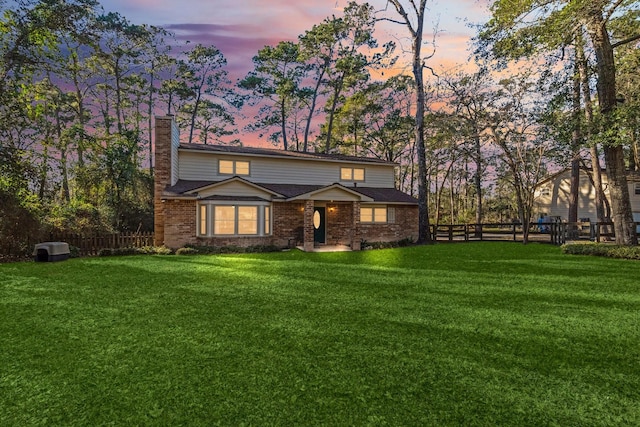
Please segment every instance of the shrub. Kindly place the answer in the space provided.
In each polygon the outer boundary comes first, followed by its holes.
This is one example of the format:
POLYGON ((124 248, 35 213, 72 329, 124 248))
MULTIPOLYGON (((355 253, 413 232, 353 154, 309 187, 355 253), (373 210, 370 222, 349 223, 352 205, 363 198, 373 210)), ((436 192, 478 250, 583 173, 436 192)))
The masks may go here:
POLYGON ((405 238, 397 241, 383 242, 372 242, 362 241, 361 248, 365 250, 378 249, 405 247, 413 245, 414 241, 410 238, 405 238))
POLYGON ((562 252, 566 254, 579 255, 599 256, 612 258, 625 259, 640 260, 640 247, 636 246, 624 246, 596 243, 581 243, 577 244, 566 244, 562 246, 562 252))
POLYGON ((180 248, 176 251, 176 255, 194 255, 200 253, 195 248, 189 247, 182 247, 184 248, 180 248))
POLYGON ((235 246, 231 245, 223 246, 202 246, 186 245, 183 249, 191 249, 196 252, 188 252, 188 254, 198 253, 199 254, 227 254, 250 253, 278 252, 282 249, 273 245, 257 245, 246 247, 235 246))
POLYGON ((113 249, 107 248, 102 248, 104 249, 100 249, 98 253, 98 256, 104 257, 105 256, 109 256, 113 255, 113 249))
POLYGON ((134 255, 151 255, 155 254, 160 255, 168 255, 172 254, 171 249, 164 247, 145 246, 145 247, 136 248, 136 247, 117 248, 113 249, 109 248, 103 248, 98 252, 98 256, 111 256, 134 255))
POLYGON ((168 248, 165 246, 162 246, 158 247, 153 247, 155 250, 154 254, 161 255, 170 255, 174 252, 169 248, 168 248))
POLYGON ((78 247, 71 245, 69 245, 69 250, 70 252, 69 257, 72 258, 79 258, 80 256, 80 251, 78 247))

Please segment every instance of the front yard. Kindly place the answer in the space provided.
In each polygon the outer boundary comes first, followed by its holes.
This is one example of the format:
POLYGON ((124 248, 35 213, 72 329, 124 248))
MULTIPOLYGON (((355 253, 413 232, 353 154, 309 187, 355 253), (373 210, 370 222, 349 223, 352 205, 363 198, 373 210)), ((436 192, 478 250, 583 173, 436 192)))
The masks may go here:
POLYGON ((141 256, 74 259, 57 263, 18 263, 0 266, 0 425, 421 425, 612 425, 640 425, 640 263, 631 261, 562 255, 556 246, 506 243, 471 243, 345 253, 304 253, 297 251, 268 254, 199 256, 141 256))

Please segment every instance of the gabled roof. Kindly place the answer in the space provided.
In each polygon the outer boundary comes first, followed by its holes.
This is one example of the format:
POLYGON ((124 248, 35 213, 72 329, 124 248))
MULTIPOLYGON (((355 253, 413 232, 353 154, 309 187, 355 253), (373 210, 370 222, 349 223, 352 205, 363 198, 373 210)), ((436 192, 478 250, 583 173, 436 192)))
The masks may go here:
POLYGON ((319 194, 329 191, 333 189, 337 189, 344 193, 350 194, 351 196, 360 197, 361 201, 372 202, 373 199, 361 193, 346 187, 338 183, 334 183, 334 184, 314 189, 314 190, 292 197, 288 200, 300 200, 313 199, 319 194))
POLYGON ((248 156, 254 156, 308 160, 316 160, 338 162, 359 163, 376 164, 393 166, 397 164, 392 162, 376 158, 351 156, 338 154, 333 154, 306 152, 292 151, 255 147, 251 147, 224 145, 211 145, 187 143, 181 143, 179 148, 183 150, 223 154, 232 154, 248 156))
POLYGON ((283 197, 282 195, 266 188, 265 187, 247 180, 241 177, 235 176, 221 181, 211 182, 189 190, 185 191, 186 194, 191 194, 214 188, 219 186, 223 186, 232 182, 239 182, 250 187, 264 191, 268 192, 273 196, 279 197, 283 197))
POLYGON ((197 197, 197 192, 210 188, 232 181, 239 181, 270 193, 276 197, 286 200, 293 200, 305 198, 300 196, 306 195, 310 197, 315 193, 328 190, 334 188, 338 188, 355 195, 360 195, 364 197, 363 201, 374 203, 411 204, 417 204, 417 200, 413 197, 394 188, 351 187, 347 187, 340 184, 320 185, 276 184, 269 184, 253 183, 245 180, 239 177, 235 177, 222 181, 197 181, 179 180, 175 185, 165 189, 164 196, 168 198, 183 197, 197 197))

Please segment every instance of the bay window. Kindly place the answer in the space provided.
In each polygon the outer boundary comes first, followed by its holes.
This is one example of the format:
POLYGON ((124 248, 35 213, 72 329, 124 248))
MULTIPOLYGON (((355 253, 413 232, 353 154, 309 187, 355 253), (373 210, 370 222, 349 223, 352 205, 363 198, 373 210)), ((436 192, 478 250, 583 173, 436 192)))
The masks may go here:
POLYGON ((226 204, 218 202, 203 202, 199 205, 197 222, 198 224, 198 235, 203 237, 212 236, 258 236, 271 234, 271 206, 266 204, 244 205, 239 205, 231 203, 226 204))

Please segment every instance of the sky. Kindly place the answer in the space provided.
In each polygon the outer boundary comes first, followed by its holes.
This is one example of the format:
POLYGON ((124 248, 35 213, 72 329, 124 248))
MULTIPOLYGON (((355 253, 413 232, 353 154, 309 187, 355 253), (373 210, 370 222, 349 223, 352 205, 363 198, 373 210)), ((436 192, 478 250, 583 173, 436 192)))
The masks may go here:
MULTIPOLYGON (((193 44, 215 45, 224 55, 228 62, 229 75, 240 78, 253 68, 251 58, 262 48, 267 45, 273 46, 283 40, 294 40, 315 24, 332 15, 340 16, 342 8, 347 5, 347 0, 104 0, 100 2, 107 12, 119 12, 133 23, 161 26, 175 33, 182 42, 188 40, 193 44)), ((467 24, 485 23, 488 18, 488 0, 428 0, 429 16, 425 26, 425 40, 432 41, 434 28, 438 28, 436 54, 428 64, 436 70, 449 69, 458 64, 469 63, 468 42, 475 33, 467 24)), ((409 39, 401 39, 408 34, 406 27, 397 24, 382 23, 375 34, 380 44, 393 38, 399 46, 410 48, 409 39)), ((383 10, 387 2, 383 0, 369 0, 370 4, 378 10, 383 10)), ((399 18, 389 4, 387 17, 399 18)), ((431 52, 426 48, 425 53, 431 52)))
MULTIPOLYGON (((105 12, 118 12, 132 23, 160 26, 175 33, 180 43, 188 41, 192 44, 215 45, 227 59, 227 70, 231 81, 236 81, 245 77, 253 68, 252 58, 265 46, 274 46, 283 41, 296 41, 299 36, 332 15, 342 16, 342 9, 348 4, 348 0, 100 0, 105 12)), ((426 0, 429 10, 425 24, 424 41, 432 41, 435 27, 437 30, 435 56, 426 63, 438 73, 458 67, 468 67, 470 54, 469 47, 470 40, 476 33, 469 25, 485 23, 489 18, 488 5, 491 0, 426 0)), ((407 26, 381 21, 376 27, 375 37, 380 45, 392 39, 398 45, 397 55, 403 50, 409 53, 411 46, 407 26)), ((372 77, 375 81, 398 73, 412 74, 408 58, 404 61, 399 59, 393 70, 377 71, 372 70, 372 77)), ((271 145, 264 137, 244 129, 240 138, 244 145, 271 145)), ((384 10, 387 0, 368 0, 376 10, 384 10)), ((396 19, 400 17, 390 4, 384 16, 396 19)), ((432 48, 424 46, 423 57, 432 52, 432 48)), ((241 118, 237 124, 241 127, 246 120, 241 118)), ((402 0, 406 8, 409 0, 402 0)))

